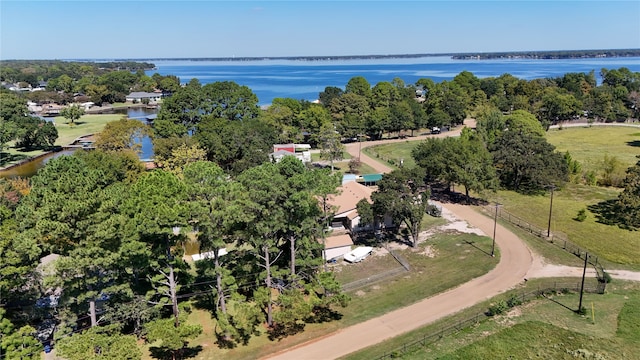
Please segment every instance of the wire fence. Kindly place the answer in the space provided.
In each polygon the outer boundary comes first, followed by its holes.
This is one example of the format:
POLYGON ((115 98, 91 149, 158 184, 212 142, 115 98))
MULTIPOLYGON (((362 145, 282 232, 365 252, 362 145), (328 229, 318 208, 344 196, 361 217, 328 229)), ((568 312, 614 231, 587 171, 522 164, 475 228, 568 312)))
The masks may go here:
POLYGON ((403 267, 399 266, 399 267, 389 270, 361 279, 345 284, 341 287, 343 291, 351 291, 359 289, 388 279, 393 278, 408 271, 403 267))
MULTIPOLYGON (((479 312, 462 320, 455 321, 434 329, 430 329, 420 336, 384 354, 376 359, 380 360, 400 358, 404 355, 426 347, 446 337, 476 325, 491 317, 490 312, 488 311, 479 312)), ((536 290, 530 290, 526 292, 516 293, 512 293, 510 300, 510 307, 516 306, 529 301, 545 297, 550 294, 573 292, 580 292, 581 282, 572 283, 562 282, 549 282, 547 283, 541 283, 536 290)), ((599 284, 585 284, 584 288, 584 292, 593 293, 600 293, 599 284)))
POLYGON ((528 232, 549 244, 553 245, 584 260, 587 258, 587 263, 593 266, 596 272, 597 277, 601 287, 601 293, 604 293, 606 287, 607 279, 605 274, 606 272, 602 265, 598 260, 598 256, 588 253, 588 251, 573 243, 569 239, 565 234, 549 232, 549 229, 543 229, 520 218, 499 207, 497 209, 492 205, 485 205, 482 210, 495 217, 497 212, 498 217, 528 232))

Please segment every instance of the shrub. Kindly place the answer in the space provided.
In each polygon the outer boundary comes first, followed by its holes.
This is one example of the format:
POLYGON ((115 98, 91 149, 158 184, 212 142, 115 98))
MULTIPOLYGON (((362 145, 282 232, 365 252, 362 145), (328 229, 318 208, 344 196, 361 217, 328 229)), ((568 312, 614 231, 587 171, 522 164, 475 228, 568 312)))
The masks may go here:
POLYGON ((504 300, 500 300, 499 302, 489 307, 487 314, 488 316, 492 316, 499 315, 505 312, 509 307, 506 301, 504 300))
POLYGON ((587 217, 586 210, 585 208, 578 210, 577 216, 573 219, 580 222, 584 222, 585 221, 587 217))
POLYGON ((359 158, 352 158, 349 162, 349 164, 348 164, 350 172, 355 173, 356 173, 361 165, 361 162, 359 158))
POLYGON ((442 215, 441 209, 434 205, 428 205, 425 210, 426 213, 431 216, 436 217, 441 217, 442 215))
POLYGON ((511 308, 522 304, 522 301, 514 294, 507 300, 507 304, 509 308, 511 308))

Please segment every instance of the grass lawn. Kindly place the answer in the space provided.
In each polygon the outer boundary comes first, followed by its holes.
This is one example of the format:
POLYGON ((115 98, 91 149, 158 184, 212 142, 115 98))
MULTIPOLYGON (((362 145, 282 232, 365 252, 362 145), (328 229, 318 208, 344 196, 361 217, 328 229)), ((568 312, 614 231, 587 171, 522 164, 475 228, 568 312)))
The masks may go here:
POLYGON ((583 170, 590 170, 599 171, 605 155, 617 157, 623 165, 625 169, 639 161, 635 156, 640 154, 640 129, 632 127, 612 126, 594 126, 590 128, 586 127, 572 127, 561 130, 554 129, 547 132, 546 138, 548 142, 556 146, 556 150, 563 153, 569 151, 573 159, 579 161, 583 166, 583 170))
MULTIPOLYGON (((597 222, 593 214, 587 210, 587 219, 582 222, 574 220, 579 210, 607 199, 617 198, 618 190, 614 189, 572 184, 568 184, 565 189, 554 191, 552 220, 551 227, 551 232, 560 232, 566 234, 572 242, 599 256, 599 260, 604 260, 605 269, 623 268, 640 269, 640 233, 636 231, 628 231, 615 226, 605 225, 597 222)), ((493 195, 489 195, 489 200, 499 202, 504 205, 505 210, 536 225, 546 230, 548 222, 550 199, 550 195, 532 196, 526 196, 510 191, 500 191, 493 195)))
POLYGON ((401 160, 403 160, 403 166, 408 167, 415 167, 415 162, 411 155, 412 149, 419 144, 419 141, 410 141, 408 139, 406 142, 378 145, 364 148, 362 151, 372 158, 381 162, 390 167, 395 168, 399 165, 401 160))
MULTIPOLYGON (((83 115, 73 126, 69 125, 64 117, 57 117, 54 119, 56 128, 58 131, 58 138, 55 143, 56 146, 64 146, 70 144, 80 136, 98 133, 102 130, 107 123, 122 118, 123 114, 92 114, 88 115, 83 115)), ((13 164, 23 160, 43 154, 45 150, 38 150, 24 151, 16 148, 10 143, 8 148, 2 154, 2 158, 0 162, 1 167, 13 164)))
MULTIPOLYGON (((418 248, 400 250, 401 254, 411 263, 412 270, 382 283, 373 284, 351 293, 352 300, 346 308, 337 310, 342 316, 341 320, 318 324, 307 324, 303 332, 276 342, 268 340, 264 328, 260 327, 261 336, 254 336, 247 346, 239 346, 233 349, 219 349, 212 334, 204 334, 189 344, 191 347, 202 346, 202 350, 192 359, 255 359, 296 345, 408 305, 459 285, 484 274, 493 268, 499 260, 499 255, 493 259, 475 247, 490 251, 492 239, 471 234, 454 234, 439 234, 420 244, 418 248), (432 258, 426 254, 436 254, 432 258)), ((399 266, 389 254, 378 256, 371 256, 361 263, 355 264, 346 264, 336 276, 342 280, 351 281, 371 275, 371 271, 382 271, 399 266)), ((211 320, 211 315, 203 310, 195 310, 189 318, 190 322, 199 323, 210 329, 215 328, 215 321, 211 320)), ((151 359, 146 350, 143 359, 151 359)))
POLYGON ((91 134, 99 133, 108 122, 121 119, 124 116, 121 114, 93 114, 89 115, 83 115, 79 120, 75 122, 75 125, 69 125, 68 120, 63 117, 55 117, 55 123, 59 136, 55 144, 62 146, 71 144, 76 139, 81 136, 91 134))
MULTIPOLYGON (((321 155, 320 152, 314 152, 312 153, 311 154, 311 160, 312 162, 327 161, 328 163, 328 160, 325 160, 321 159, 321 155)), ((339 160, 334 161, 334 163, 347 160, 347 161, 351 159, 351 155, 348 152, 344 151, 342 155, 342 160, 338 161, 339 160)))
MULTIPOLYGON (((502 315, 496 316, 457 333, 447 336, 428 346, 397 357, 405 359, 527 359, 540 358, 549 359, 600 358, 585 356, 587 352, 580 353, 580 349, 604 355, 603 359, 629 359, 640 351, 638 332, 640 328, 640 283, 613 281, 604 295, 584 294, 583 305, 588 310, 586 316, 576 315, 571 309, 577 308, 579 294, 574 293, 552 295, 553 301, 542 298, 519 306, 502 315)), ((423 338, 424 334, 429 334, 485 310, 499 299, 510 296, 505 294, 465 310, 453 316, 345 357, 350 360, 373 359, 401 348, 406 344, 423 338)), ((531 280, 524 286, 511 292, 520 293, 538 288, 544 280, 531 280)))

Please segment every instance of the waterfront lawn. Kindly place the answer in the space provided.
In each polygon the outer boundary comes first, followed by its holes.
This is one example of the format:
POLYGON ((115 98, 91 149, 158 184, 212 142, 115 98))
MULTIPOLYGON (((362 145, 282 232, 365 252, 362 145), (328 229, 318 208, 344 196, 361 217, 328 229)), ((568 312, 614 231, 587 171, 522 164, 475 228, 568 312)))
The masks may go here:
MULTIPOLYGON (((590 205, 594 205, 602 201, 616 198, 620 190, 616 189, 573 184, 568 184, 564 189, 554 191, 551 233, 563 233, 567 235, 570 241, 597 255, 606 269, 623 268, 640 269, 640 236, 638 231, 628 231, 615 226, 598 223, 596 218, 588 209, 590 205), (582 223, 574 219, 580 209, 587 209, 587 218, 582 223)), ((495 194, 490 194, 488 200, 502 203, 505 210, 543 229, 547 229, 550 204, 550 195, 529 196, 510 191, 500 191, 495 194)))
POLYGON ((69 145, 79 137, 86 135, 99 133, 105 126, 109 122, 120 119, 125 115, 119 114, 92 114, 88 115, 83 115, 74 125, 70 125, 65 117, 54 117, 55 125, 58 131, 59 136, 55 144, 61 146, 69 145))
MULTIPOLYGON (((352 300, 346 308, 335 308, 342 315, 340 320, 318 324, 306 324, 304 332, 276 341, 269 341, 264 327, 259 327, 260 336, 254 336, 246 346, 241 345, 231 349, 219 349, 212 333, 204 334, 189 343, 190 347, 202 346, 202 350, 193 359, 212 359, 223 358, 228 360, 261 358, 271 354, 331 333, 340 329, 372 318, 411 304, 457 286, 490 271, 499 262, 499 251, 494 259, 477 248, 491 250, 491 238, 468 234, 450 233, 435 235, 419 245, 417 249, 406 248, 398 251, 411 263, 411 271, 402 273, 398 276, 350 292, 352 300), (431 257, 426 254, 436 255, 431 257)), ((344 270, 335 274, 342 280, 352 281, 371 276, 374 272, 399 266, 389 254, 371 256, 359 264, 344 264, 344 270)), ((196 309, 189 319, 189 323, 200 323, 211 329, 215 328, 215 320, 211 320, 211 315, 204 310, 196 309)), ((151 359, 146 346, 143 359, 151 359)))

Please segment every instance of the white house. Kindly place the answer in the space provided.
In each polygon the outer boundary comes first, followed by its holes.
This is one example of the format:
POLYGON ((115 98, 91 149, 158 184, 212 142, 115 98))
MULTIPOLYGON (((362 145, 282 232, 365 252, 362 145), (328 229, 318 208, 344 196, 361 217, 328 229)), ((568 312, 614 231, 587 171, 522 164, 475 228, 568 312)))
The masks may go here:
POLYGON ((274 144, 273 147, 274 152, 268 156, 276 162, 281 161, 284 156, 294 156, 300 160, 305 163, 311 163, 311 155, 310 151, 311 147, 309 144, 274 144))
POLYGON ((150 103, 151 102, 156 102, 160 101, 162 97, 162 93, 146 92, 133 92, 126 96, 126 101, 134 103, 139 103, 143 101, 144 99, 148 99, 150 103))

